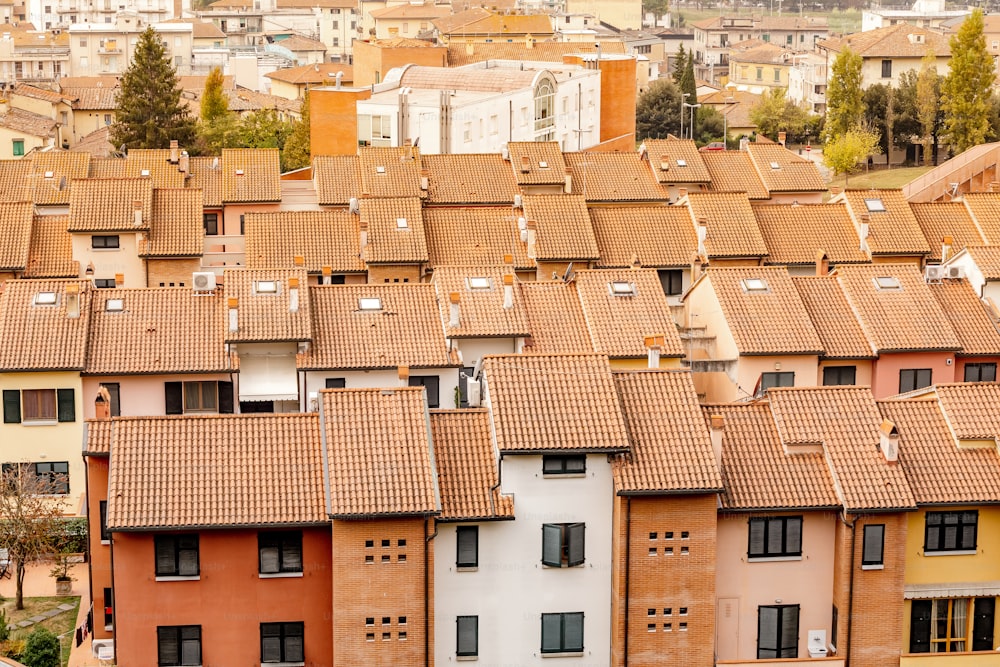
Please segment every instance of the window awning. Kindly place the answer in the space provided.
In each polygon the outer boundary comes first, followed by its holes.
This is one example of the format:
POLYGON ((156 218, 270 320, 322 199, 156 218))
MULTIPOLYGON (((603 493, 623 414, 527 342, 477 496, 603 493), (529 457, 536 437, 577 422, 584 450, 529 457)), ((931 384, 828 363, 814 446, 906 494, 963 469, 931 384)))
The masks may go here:
POLYGON ((255 354, 251 355, 240 355, 239 401, 267 401, 298 400, 298 380, 295 354, 262 355, 255 354))
POLYGON ((963 582, 932 584, 910 584, 905 586, 903 599, 957 598, 972 597, 993 597, 1000 596, 1000 581, 985 581, 981 582, 963 582))

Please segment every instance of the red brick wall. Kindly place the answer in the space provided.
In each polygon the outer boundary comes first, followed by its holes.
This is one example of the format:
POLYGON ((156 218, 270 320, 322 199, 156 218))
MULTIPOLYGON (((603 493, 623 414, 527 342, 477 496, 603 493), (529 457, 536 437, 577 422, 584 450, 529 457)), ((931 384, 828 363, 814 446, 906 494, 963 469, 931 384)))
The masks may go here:
POLYGON ((373 284, 396 283, 419 283, 421 278, 419 265, 368 265, 368 283, 373 284))
MULTIPOLYGON (((156 287, 163 286, 192 287, 192 274, 201 270, 200 259, 195 258, 166 260, 158 259, 147 260, 147 287, 156 287)), ((141 287, 141 285, 130 285, 126 284, 125 287, 141 287)))
POLYGON ((370 98, 371 89, 349 89, 345 88, 338 90, 331 87, 310 89, 310 116, 311 156, 324 155, 355 155, 357 151, 357 120, 356 101, 370 98))
MULTIPOLYGON (((897 513, 885 515, 870 515, 858 518, 855 527, 853 618, 851 629, 850 663, 869 667, 898 666, 900 649, 903 645, 905 544, 907 531, 905 514, 897 513), (884 569, 862 570, 863 528, 867 524, 885 524, 884 569)), ((846 623, 847 617, 841 612, 840 625, 846 623)))

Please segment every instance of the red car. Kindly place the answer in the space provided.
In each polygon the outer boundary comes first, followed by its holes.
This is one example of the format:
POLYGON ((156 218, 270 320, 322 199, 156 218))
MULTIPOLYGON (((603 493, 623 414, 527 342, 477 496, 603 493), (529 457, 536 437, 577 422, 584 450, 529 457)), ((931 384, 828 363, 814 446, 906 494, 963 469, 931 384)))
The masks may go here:
POLYGON ((699 150, 704 152, 715 151, 722 151, 726 150, 725 142, 712 142, 700 148, 699 150))

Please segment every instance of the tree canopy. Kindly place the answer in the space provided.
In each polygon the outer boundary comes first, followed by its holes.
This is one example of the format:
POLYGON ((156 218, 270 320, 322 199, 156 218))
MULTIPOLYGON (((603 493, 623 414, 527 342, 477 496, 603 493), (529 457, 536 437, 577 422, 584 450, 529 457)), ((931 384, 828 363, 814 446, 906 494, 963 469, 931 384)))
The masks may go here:
POLYGON ((963 22, 958 31, 950 40, 951 57, 949 71, 941 87, 945 121, 945 129, 949 143, 956 152, 962 152, 971 147, 985 142, 991 133, 990 122, 991 90, 995 75, 992 56, 987 52, 982 11, 977 9, 963 22))
POLYGON ((758 132, 772 140, 777 141, 779 131, 785 131, 787 139, 792 141, 804 138, 812 126, 810 115, 807 111, 786 96, 786 88, 771 88, 763 93, 759 101, 750 111, 750 120, 757 126, 758 132))
POLYGON ((879 142, 880 137, 878 131, 855 126, 840 136, 827 142, 823 149, 823 163, 837 174, 849 174, 858 168, 868 156, 881 153, 879 142))
POLYGON ((671 79, 658 79, 650 84, 646 91, 640 95, 636 109, 636 135, 639 140, 650 138, 657 139, 666 138, 669 134, 680 135, 680 113, 681 95, 678 87, 671 79))
POLYGON ((937 140, 943 126, 944 116, 941 101, 941 91, 942 77, 937 73, 935 65, 936 58, 932 53, 928 53, 923 60, 920 72, 916 77, 914 101, 918 131, 913 133, 920 137, 923 148, 923 159, 925 164, 932 164, 932 154, 937 145, 937 140))
POLYGON ((282 157, 283 169, 290 170, 309 166, 311 159, 310 96, 307 88, 300 109, 301 120, 293 125, 291 132, 285 142, 282 157))
POLYGON ((861 86, 862 57, 848 48, 838 54, 831 67, 827 89, 827 107, 824 131, 824 141, 831 141, 843 135, 860 121, 864 113, 863 92, 861 86))

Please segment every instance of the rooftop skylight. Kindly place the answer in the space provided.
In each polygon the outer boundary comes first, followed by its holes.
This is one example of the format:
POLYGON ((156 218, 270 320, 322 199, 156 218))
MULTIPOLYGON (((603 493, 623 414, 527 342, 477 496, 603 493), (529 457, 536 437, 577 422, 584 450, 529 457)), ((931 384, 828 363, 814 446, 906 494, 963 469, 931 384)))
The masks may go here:
POLYGON ((890 276, 878 276, 873 279, 876 287, 880 290, 899 290, 902 288, 897 278, 890 276))
POLYGON ((404 217, 396 218, 396 225, 397 229, 406 230, 404 229, 409 229, 408 220, 404 217))
POLYGON ((886 210, 885 206, 883 202, 880 198, 868 198, 864 199, 866 208, 870 212, 885 212, 886 210))
POLYGON ((676 163, 678 167, 686 167, 687 165, 686 160, 684 159, 678 159, 677 158, 676 163))
POLYGON ((257 293, 277 293, 277 282, 273 280, 267 280, 265 281, 257 281, 255 285, 257 293))
POLYGON ((635 287, 632 283, 624 281, 614 281, 609 284, 609 290, 613 296, 631 296, 635 295, 635 287))
POLYGON ((359 309, 363 311, 378 311, 382 309, 381 299, 376 297, 363 298, 365 297, 359 299, 359 309))
POLYGON ((123 311, 124 307, 124 303, 123 299, 108 299, 105 304, 105 310, 108 312, 119 312, 123 311))
POLYGON ((744 291, 749 292, 765 292, 769 289, 767 283, 763 278, 746 278, 741 281, 744 291))
POLYGON ((34 295, 33 302, 34 305, 55 305, 57 302, 57 294, 54 292, 39 292, 34 295))
POLYGON ((491 280, 487 277, 469 277, 467 280, 469 289, 476 290, 488 290, 491 286, 491 280))

